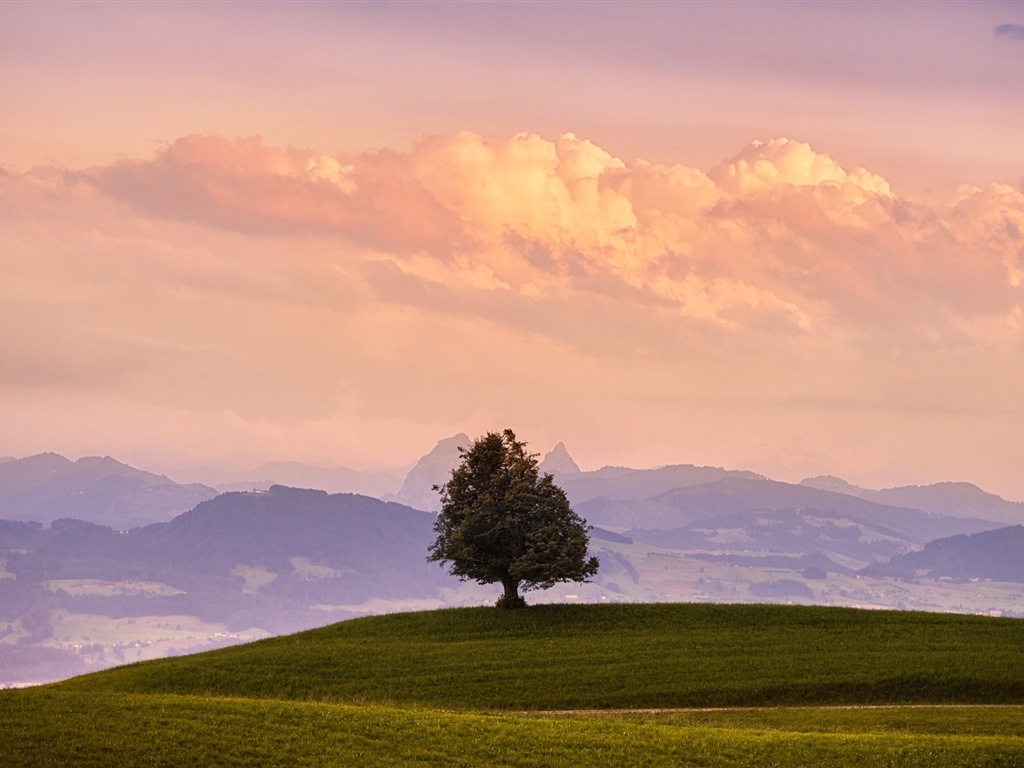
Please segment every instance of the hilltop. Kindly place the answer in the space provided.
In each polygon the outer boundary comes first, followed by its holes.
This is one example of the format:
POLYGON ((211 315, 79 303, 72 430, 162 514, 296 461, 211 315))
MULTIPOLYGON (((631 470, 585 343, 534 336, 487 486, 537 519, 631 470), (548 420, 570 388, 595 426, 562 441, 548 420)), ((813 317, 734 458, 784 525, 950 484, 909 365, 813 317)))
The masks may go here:
POLYGON ((75 690, 385 703, 462 709, 525 710, 953 702, 968 703, 1024 703, 1024 668, 1017 663, 1024 640, 1024 622, 915 612, 883 612, 817 607, 748 605, 638 604, 614 606, 541 605, 514 612, 487 608, 450 609, 354 619, 321 628, 182 658, 150 661, 68 681, 61 688, 75 690))

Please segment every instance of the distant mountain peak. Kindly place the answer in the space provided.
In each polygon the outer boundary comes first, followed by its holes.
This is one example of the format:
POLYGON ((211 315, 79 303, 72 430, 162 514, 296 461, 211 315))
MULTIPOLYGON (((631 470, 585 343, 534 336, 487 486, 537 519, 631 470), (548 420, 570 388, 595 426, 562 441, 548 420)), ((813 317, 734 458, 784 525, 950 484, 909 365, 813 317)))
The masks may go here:
POLYGON ((923 490, 944 491, 961 492, 971 494, 978 494, 998 498, 1002 498, 983 490, 978 486, 972 483, 964 481, 942 481, 926 485, 914 485, 898 486, 886 489, 890 491, 918 491, 923 490))
POLYGON ((917 508, 932 512, 962 517, 974 517, 1011 524, 1017 524, 1024 520, 1024 503, 1008 501, 994 494, 985 491, 973 484, 965 482, 942 482, 924 486, 906 486, 881 490, 874 495, 884 503, 917 508))
POLYGON ((73 462, 60 454, 53 452, 45 452, 20 459, 15 460, 23 462, 25 466, 38 467, 63 468, 71 465, 73 462))
POLYGON ((850 495, 860 496, 866 492, 866 489, 861 488, 852 484, 841 478, 830 475, 822 475, 801 480, 799 485, 812 488, 850 495))
POLYGON ((84 456, 73 462, 76 469, 80 471, 93 472, 105 472, 119 474, 141 474, 152 477, 162 477, 146 471, 138 469, 117 460, 109 456, 84 456))
POLYGON ((397 494, 382 496, 384 500, 397 501, 420 510, 438 511, 440 507, 440 497, 433 489, 433 485, 441 485, 449 480, 451 471, 461 462, 460 448, 469 448, 473 441, 465 434, 460 434, 440 440, 430 452, 421 458, 406 476, 402 486, 397 494))
POLYGON ((460 433, 454 436, 440 440, 432 450, 427 455, 427 457, 440 455, 446 457, 453 454, 458 455, 458 448, 468 448, 472 442, 470 438, 464 433, 460 433))
POLYGON ((550 452, 545 455, 539 466, 539 470, 543 473, 559 474, 576 473, 580 473, 580 468, 572 458, 568 452, 564 442, 559 442, 550 452))

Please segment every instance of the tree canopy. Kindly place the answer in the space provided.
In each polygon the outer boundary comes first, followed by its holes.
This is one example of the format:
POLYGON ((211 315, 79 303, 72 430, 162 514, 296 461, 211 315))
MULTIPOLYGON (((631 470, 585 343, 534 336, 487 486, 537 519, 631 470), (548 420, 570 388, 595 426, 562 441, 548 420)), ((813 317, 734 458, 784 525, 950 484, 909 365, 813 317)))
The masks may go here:
POLYGON ((584 581, 596 574, 599 564, 597 557, 588 556, 589 526, 573 511, 563 490, 556 485, 551 474, 540 475, 536 456, 526 452, 525 443, 518 441, 511 429, 499 433, 491 432, 477 439, 468 449, 460 449, 462 461, 446 484, 434 488, 441 493, 442 508, 433 526, 438 536, 429 549, 428 561, 449 562, 449 572, 462 580, 474 580, 482 584, 501 583, 504 591, 497 605, 510 608, 526 605, 518 590, 545 589, 564 581, 584 581))

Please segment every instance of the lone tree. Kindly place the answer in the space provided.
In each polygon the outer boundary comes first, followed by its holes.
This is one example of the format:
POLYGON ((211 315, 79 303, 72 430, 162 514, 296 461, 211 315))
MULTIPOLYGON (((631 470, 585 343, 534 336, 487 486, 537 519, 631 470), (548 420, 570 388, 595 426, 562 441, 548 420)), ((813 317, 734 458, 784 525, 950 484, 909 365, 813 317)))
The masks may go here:
POLYGON ((526 604, 518 589, 545 589, 564 581, 585 581, 597 573, 599 562, 595 556, 588 557, 589 525, 573 511, 563 490, 554 484, 551 474, 539 475, 536 456, 529 454, 510 428, 500 434, 491 432, 476 440, 469 449, 460 449, 462 461, 446 484, 433 488, 441 494, 442 508, 433 526, 439 536, 429 549, 428 561, 450 562, 449 572, 463 581, 474 580, 481 584, 501 583, 504 590, 496 605, 503 608, 521 608, 526 604))

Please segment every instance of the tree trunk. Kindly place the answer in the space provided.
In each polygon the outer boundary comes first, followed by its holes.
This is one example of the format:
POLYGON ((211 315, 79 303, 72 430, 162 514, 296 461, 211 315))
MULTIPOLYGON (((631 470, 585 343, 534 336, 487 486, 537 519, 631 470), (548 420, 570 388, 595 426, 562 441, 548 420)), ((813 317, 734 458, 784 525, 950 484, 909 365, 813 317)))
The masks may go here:
POLYGON ((521 599, 518 591, 519 581, 509 577, 502 580, 504 591, 504 598, 507 600, 517 600, 521 599))
POLYGON ((519 594, 518 589, 520 580, 509 577, 503 577, 502 582, 504 592, 497 602, 497 607, 508 609, 513 609, 522 608, 526 605, 525 601, 519 594))

